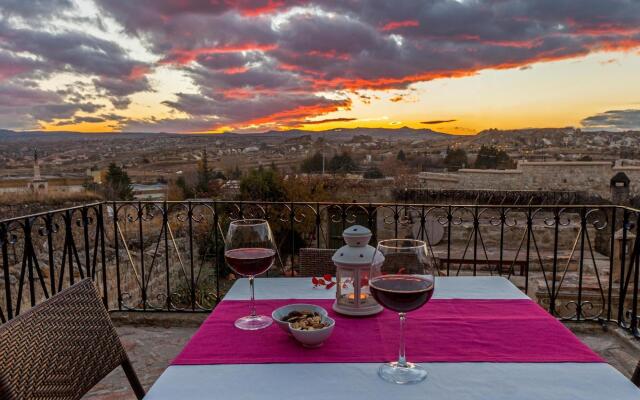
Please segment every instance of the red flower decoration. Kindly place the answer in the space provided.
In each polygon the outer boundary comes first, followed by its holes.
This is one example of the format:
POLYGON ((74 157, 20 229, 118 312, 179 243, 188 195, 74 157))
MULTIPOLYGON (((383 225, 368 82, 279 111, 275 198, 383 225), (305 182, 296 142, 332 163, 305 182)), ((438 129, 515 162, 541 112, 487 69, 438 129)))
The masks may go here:
POLYGON ((324 286, 326 289, 330 289, 337 284, 335 283, 337 282, 333 281, 333 276, 327 274, 322 277, 323 278, 312 277, 312 283, 314 287, 315 288, 320 286, 324 286))

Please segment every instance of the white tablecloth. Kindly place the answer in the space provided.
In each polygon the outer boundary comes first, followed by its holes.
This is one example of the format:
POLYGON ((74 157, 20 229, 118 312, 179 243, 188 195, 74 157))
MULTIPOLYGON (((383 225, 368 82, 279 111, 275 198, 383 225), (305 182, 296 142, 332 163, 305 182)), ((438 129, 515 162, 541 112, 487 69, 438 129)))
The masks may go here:
MULTIPOLYGON (((542 400, 640 399, 640 390, 614 368, 605 363, 421 363, 429 372, 427 380, 418 384, 404 386, 387 383, 377 376, 378 363, 348 364, 272 364, 236 365, 170 366, 152 387, 146 399, 292 399, 351 400, 355 399, 380 400, 402 399, 455 400, 469 399, 506 400, 529 399, 542 400)), ((527 297, 506 279, 498 277, 452 277, 437 278, 434 298, 495 299, 518 299, 527 297)), ((261 299, 295 298, 308 299, 333 298, 335 290, 311 289, 310 278, 265 278, 256 280, 256 298, 261 299)), ((224 299, 247 299, 249 293, 247 280, 241 279, 232 288, 224 299)))

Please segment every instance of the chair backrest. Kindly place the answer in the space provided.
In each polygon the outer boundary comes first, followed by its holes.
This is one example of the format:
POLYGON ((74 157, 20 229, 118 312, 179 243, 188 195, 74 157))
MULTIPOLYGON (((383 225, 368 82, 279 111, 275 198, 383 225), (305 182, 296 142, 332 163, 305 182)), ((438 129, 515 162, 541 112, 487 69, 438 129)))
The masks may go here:
POLYGON ((403 269, 415 263, 418 257, 414 254, 408 253, 392 253, 385 255, 385 262, 382 268, 382 272, 390 274, 403 273, 410 273, 410 271, 403 271, 403 269))
POLYGON ((90 279, 84 279, 8 322, 0 326, 0 399, 79 399, 104 377, 118 366, 122 365, 137 397, 142 399, 144 391, 138 380, 98 293, 90 279))
POLYGON ((307 248, 301 248, 299 254, 299 276, 306 277, 313 276, 320 277, 326 274, 335 275, 336 268, 331 258, 336 250, 332 249, 307 248))
POLYGON ((635 370, 631 378, 632 383, 633 383, 638 387, 640 388, 640 361, 636 366, 635 370))

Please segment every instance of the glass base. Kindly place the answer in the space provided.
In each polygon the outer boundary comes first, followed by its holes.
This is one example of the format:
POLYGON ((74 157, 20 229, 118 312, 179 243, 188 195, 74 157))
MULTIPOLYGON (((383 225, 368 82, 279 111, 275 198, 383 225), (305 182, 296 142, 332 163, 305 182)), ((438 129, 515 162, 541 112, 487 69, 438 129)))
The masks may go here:
POLYGON ((256 330, 263 329, 271 325, 273 321, 270 317, 262 315, 257 315, 255 316, 248 316, 240 318, 236 320, 234 325, 238 328, 244 330, 256 330))
POLYGON ((392 362, 381 365, 378 371, 379 376, 386 381, 398 384, 411 384, 423 381, 427 376, 426 370, 419 365, 411 363, 407 363, 405 367, 400 367, 397 362, 392 362))

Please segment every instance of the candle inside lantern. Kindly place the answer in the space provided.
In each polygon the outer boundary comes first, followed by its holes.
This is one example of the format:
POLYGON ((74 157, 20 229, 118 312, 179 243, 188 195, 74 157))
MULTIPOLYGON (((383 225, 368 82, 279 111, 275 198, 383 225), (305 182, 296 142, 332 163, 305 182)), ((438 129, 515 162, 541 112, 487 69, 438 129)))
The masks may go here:
MULTIPOLYGON (((368 296, 367 295, 366 293, 361 293, 360 296, 360 300, 366 300, 368 296)), ((355 293, 352 293, 347 296, 347 298, 350 300, 355 300, 355 293)))

